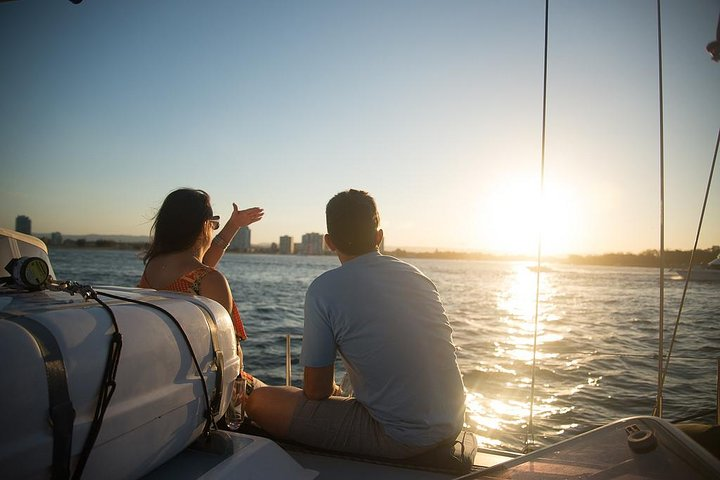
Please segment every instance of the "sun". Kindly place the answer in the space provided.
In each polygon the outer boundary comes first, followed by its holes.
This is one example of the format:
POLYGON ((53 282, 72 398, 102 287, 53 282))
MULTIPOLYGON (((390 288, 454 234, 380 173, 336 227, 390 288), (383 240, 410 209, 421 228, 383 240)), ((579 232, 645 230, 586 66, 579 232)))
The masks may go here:
POLYGON ((500 254, 537 255, 539 238, 542 238, 542 254, 547 255, 565 255, 577 249, 578 231, 573 227, 580 224, 578 198, 567 186, 547 181, 541 194, 539 181, 535 178, 515 176, 503 178, 494 182, 490 188, 478 195, 475 210, 475 241, 479 249, 500 254))

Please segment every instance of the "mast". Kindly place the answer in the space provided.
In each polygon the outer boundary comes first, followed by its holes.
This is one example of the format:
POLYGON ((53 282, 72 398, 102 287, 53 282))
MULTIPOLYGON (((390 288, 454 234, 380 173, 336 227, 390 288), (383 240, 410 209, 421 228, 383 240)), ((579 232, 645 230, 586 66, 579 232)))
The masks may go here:
MULTIPOLYGON (((535 300, 534 323, 533 348, 531 375, 530 402, 528 425, 528 429, 526 433, 524 452, 526 453, 530 452, 535 444, 533 419, 534 415, 534 404, 536 377, 537 343, 539 315, 540 283, 542 252, 542 226, 538 227, 537 262, 535 300)), ((543 71, 542 116, 541 147, 540 180, 540 200, 541 206, 544 201, 544 178, 545 166, 547 103, 548 52, 549 12, 549 0, 545 0, 544 40, 543 71)))
POLYGON ((663 364, 664 356, 663 352, 664 342, 664 251, 664 213, 665 195, 664 188, 665 184, 664 171, 664 125, 663 92, 663 77, 661 21, 661 9, 660 0, 657 0, 657 23, 658 45, 658 69, 659 101, 659 144, 660 150, 659 154, 660 168, 660 247, 659 258, 660 278, 658 341, 658 374, 656 403, 654 415, 662 418, 663 398, 663 364))

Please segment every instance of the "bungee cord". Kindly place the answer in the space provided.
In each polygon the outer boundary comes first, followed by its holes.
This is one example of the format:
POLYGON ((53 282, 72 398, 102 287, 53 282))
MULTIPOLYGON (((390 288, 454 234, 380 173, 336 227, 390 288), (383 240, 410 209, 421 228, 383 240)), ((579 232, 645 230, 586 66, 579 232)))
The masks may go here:
POLYGON ((177 327, 188 349, 194 366, 198 374, 201 384, 206 408, 205 413, 206 422, 202 435, 207 436, 211 430, 217 430, 217 426, 213 415, 217 412, 213 412, 212 403, 209 396, 207 384, 202 368, 200 365, 189 338, 179 322, 170 312, 163 308, 152 303, 127 297, 99 291, 98 294, 121 301, 125 301, 148 307, 156 310, 162 313, 172 320, 177 327))
POLYGON ((87 297, 91 298, 101 305, 104 310, 107 311, 113 325, 114 331, 111 337, 105 369, 93 420, 75 470, 72 478, 76 480, 80 479, 94 446, 101 428, 105 414, 115 391, 117 385, 115 380, 120 358, 120 354, 122 347, 122 335, 120 332, 115 314, 109 306, 103 301, 99 299, 97 293, 93 288, 88 286, 86 292, 87 297))
POLYGON ((120 358, 120 353, 122 346, 122 338, 115 314, 108 304, 99 298, 99 295, 121 301, 130 302, 152 308, 162 313, 172 320, 177 327, 188 349, 202 386, 205 406, 205 425, 203 431, 203 436, 207 437, 211 430, 217 430, 212 404, 209 395, 206 381, 201 367, 187 335, 177 319, 166 309, 148 302, 100 291, 96 291, 93 287, 75 282, 55 282, 51 280, 46 286, 49 290, 65 292, 71 295, 79 294, 86 300, 93 299, 109 314, 114 330, 110 342, 105 369, 93 420, 75 470, 72 476, 73 480, 79 480, 95 444, 103 422, 104 417, 116 387, 115 379, 120 358))

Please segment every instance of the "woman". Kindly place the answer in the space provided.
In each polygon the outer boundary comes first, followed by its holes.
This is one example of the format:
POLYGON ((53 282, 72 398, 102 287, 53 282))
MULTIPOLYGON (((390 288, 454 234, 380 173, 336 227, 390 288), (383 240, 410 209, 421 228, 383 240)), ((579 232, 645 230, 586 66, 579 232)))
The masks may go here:
MULTIPOLYGON (((224 306, 231 316, 238 341, 246 339, 245 330, 227 281, 223 274, 214 268, 239 229, 262 219, 264 211, 257 207, 241 210, 234 203, 231 217, 220 232, 212 238, 212 231, 219 229, 219 217, 213 214, 209 195, 201 190, 182 188, 169 193, 156 216, 152 228, 152 241, 143 259, 145 268, 138 287, 190 293, 212 299, 224 306)), ((238 345, 238 355, 242 358, 242 352, 238 345)))

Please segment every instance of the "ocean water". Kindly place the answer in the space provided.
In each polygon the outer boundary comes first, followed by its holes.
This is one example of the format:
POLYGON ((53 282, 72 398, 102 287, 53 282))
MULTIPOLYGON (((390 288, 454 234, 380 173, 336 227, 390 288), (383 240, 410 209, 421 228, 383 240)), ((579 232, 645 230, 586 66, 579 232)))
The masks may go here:
MULTIPOLYGON (((537 274, 531 271, 528 263, 417 259, 408 259, 436 283, 452 325, 467 396, 466 422, 483 446, 520 451, 528 440, 538 445, 548 445, 616 419, 634 415, 651 415, 657 390, 658 350, 659 282, 657 269, 552 265, 540 275, 540 300, 537 306, 537 339, 535 343, 535 323, 537 274)), ((340 264, 335 257, 228 254, 218 266, 226 274, 250 337, 243 345, 247 370, 271 384, 285 384, 285 335, 291 335, 293 384, 300 386, 302 372, 297 362, 301 346, 303 303, 306 287, 319 274, 340 264)), ((664 417, 673 420, 715 408, 720 340, 720 284, 690 283, 664 388, 664 417)), ((51 249, 50 257, 57 278, 86 284, 136 286, 143 269, 137 251, 51 249)), ((666 275, 665 302, 665 356, 674 330, 684 282, 666 275)))

